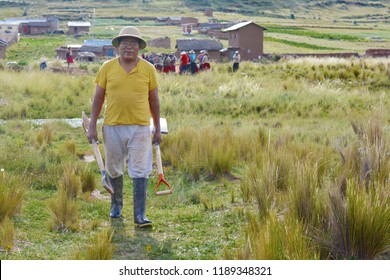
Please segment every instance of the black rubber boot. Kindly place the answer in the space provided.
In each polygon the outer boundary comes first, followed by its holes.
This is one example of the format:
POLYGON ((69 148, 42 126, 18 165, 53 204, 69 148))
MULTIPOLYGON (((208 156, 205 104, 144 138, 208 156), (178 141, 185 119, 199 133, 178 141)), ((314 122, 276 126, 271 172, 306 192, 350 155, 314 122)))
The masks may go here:
POLYGON ((114 193, 111 197, 111 206, 110 217, 113 218, 120 218, 122 214, 123 200, 123 176, 119 176, 121 177, 114 178, 108 177, 114 191, 114 193))
POLYGON ((142 227, 150 227, 152 226, 152 222, 146 218, 145 214, 146 206, 146 198, 148 183, 148 179, 146 178, 133 178, 133 186, 134 218, 134 222, 137 226, 142 227))

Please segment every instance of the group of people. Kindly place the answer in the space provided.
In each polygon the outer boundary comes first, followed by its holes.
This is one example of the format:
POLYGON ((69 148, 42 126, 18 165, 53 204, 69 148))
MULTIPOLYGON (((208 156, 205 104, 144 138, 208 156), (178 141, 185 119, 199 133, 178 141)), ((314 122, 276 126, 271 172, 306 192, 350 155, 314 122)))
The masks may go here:
POLYGON ((200 51, 198 57, 193 49, 188 52, 184 51, 181 52, 180 56, 180 60, 179 75, 188 74, 194 75, 200 71, 206 71, 211 69, 210 61, 209 56, 207 51, 203 50, 200 51))
POLYGON ((169 73, 177 73, 176 67, 177 61, 179 60, 179 66, 178 73, 181 75, 186 74, 190 74, 194 75, 200 71, 209 70, 211 69, 210 61, 208 52, 202 49, 197 56, 194 50, 190 51, 181 51, 179 59, 172 53, 165 53, 157 54, 152 52, 148 54, 143 53, 142 58, 153 64, 158 72, 169 73))
POLYGON ((160 54, 152 53, 146 54, 142 53, 142 58, 153 64, 158 72, 169 73, 175 73, 176 71, 176 58, 174 54, 172 53, 164 53, 160 54))
MULTIPOLYGON (((208 52, 205 50, 201 50, 197 56, 194 50, 190 50, 189 52, 183 50, 180 54, 180 60, 179 71, 178 71, 180 75, 189 74, 193 75, 201 71, 206 71, 211 69, 210 61, 208 52)), ((176 73, 176 63, 177 59, 174 53, 165 53, 157 54, 153 52, 148 54, 142 53, 141 57, 149 62, 154 65, 158 72, 169 73, 176 73)), ((233 61, 233 72, 236 72, 238 70, 240 61, 241 60, 240 55, 237 50, 232 57, 233 61)), ((73 62, 73 54, 71 48, 72 47, 68 47, 66 54, 66 61, 69 68, 73 62)))

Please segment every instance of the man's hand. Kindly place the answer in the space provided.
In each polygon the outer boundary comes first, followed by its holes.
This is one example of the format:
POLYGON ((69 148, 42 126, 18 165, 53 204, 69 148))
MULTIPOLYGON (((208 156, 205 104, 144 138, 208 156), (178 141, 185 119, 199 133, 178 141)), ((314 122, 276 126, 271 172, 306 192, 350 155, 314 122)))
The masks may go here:
POLYGON ((158 131, 154 131, 156 132, 154 133, 152 142, 153 144, 158 143, 160 144, 162 141, 161 131, 159 129, 158 131))
POLYGON ((92 140, 95 140, 95 142, 98 142, 98 135, 97 131, 96 126, 95 126, 91 124, 90 125, 90 126, 88 130, 87 136, 89 143, 92 143, 92 140))

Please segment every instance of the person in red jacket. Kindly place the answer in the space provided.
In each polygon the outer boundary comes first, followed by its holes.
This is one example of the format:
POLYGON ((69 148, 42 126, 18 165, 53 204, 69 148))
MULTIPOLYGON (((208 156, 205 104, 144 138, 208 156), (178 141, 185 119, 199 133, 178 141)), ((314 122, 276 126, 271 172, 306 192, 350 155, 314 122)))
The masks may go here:
POLYGON ((189 69, 189 61, 190 63, 189 55, 184 51, 181 52, 180 61, 180 75, 188 73, 189 69))

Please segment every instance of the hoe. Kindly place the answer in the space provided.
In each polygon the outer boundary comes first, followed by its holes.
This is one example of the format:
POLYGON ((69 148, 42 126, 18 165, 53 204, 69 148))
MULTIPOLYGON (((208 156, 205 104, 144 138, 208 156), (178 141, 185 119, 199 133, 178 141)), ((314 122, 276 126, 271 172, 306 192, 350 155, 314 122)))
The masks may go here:
MULTIPOLYGON (((111 195, 115 193, 114 192, 106 174, 105 166, 98 146, 98 142, 94 139, 93 139, 91 144, 93 148, 94 152, 100 171, 102 175, 102 185, 111 195)), ((88 132, 90 121, 88 117, 86 116, 84 112, 82 112, 82 125, 86 133, 88 132)))
POLYGON ((156 160, 159 177, 159 180, 156 186, 155 185, 155 190, 156 196, 159 196, 172 194, 172 187, 165 181, 163 171, 161 157, 160 147, 159 143, 155 143, 156 160), (158 191, 158 189, 160 186, 162 182, 168 189, 166 190, 158 191))
MULTIPOLYGON (((156 161, 159 179, 159 180, 155 187, 155 192, 156 196, 159 196, 172 194, 172 188, 168 182, 164 179, 162 164, 160 147, 159 143, 154 143, 155 147, 156 161), (158 190, 160 186, 162 182, 168 189, 166 190, 158 191, 158 190)), ((164 134, 168 134, 168 129, 167 122, 165 118, 160 118, 161 129, 161 133, 164 134)), ((150 130, 152 134, 154 132, 154 128, 153 121, 154 120, 150 119, 150 130)))

